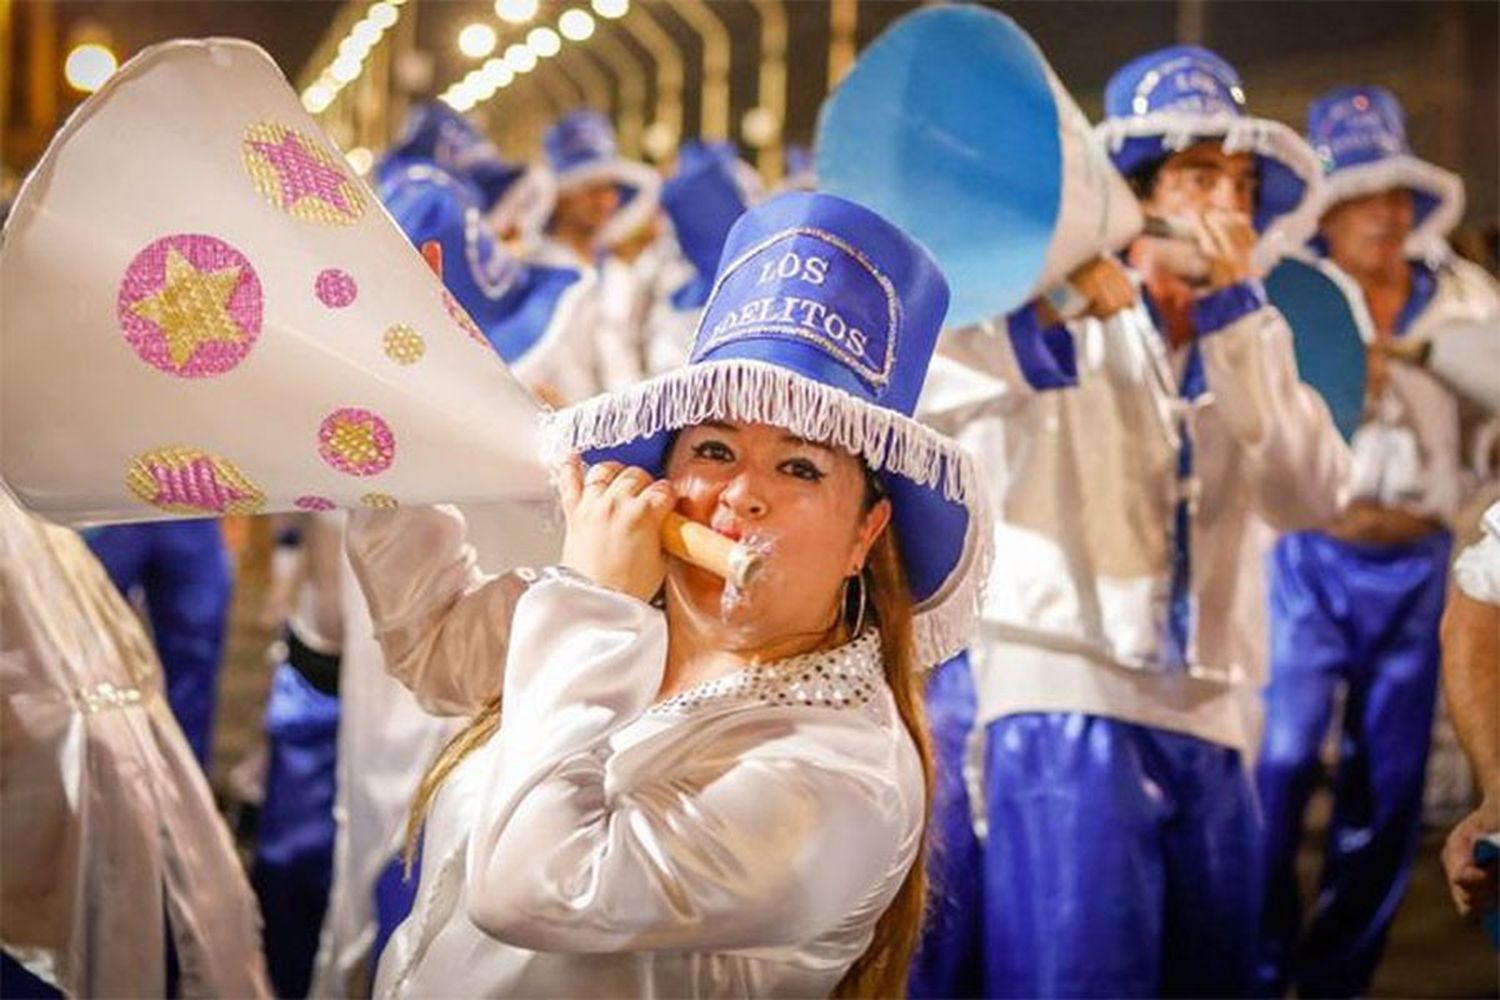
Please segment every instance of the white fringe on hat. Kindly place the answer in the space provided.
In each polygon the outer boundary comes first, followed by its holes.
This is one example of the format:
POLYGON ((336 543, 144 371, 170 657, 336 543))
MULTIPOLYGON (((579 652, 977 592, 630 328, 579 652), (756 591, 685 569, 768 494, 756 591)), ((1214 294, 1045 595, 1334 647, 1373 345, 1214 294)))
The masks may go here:
MULTIPOLYGON (((716 420, 779 426, 804 439, 837 447, 861 458, 872 471, 893 473, 943 493, 944 498, 966 506, 969 517, 963 556, 940 591, 914 609, 914 649, 921 666, 934 667, 965 649, 970 643, 992 557, 992 520, 979 463, 956 442, 903 414, 867 403, 848 393, 772 363, 739 359, 691 364, 611 394, 602 395, 544 416, 541 438, 545 456, 554 463, 576 453, 619 446, 667 432, 716 420)), ((920 544, 919 539, 907 538, 906 544, 920 544)))

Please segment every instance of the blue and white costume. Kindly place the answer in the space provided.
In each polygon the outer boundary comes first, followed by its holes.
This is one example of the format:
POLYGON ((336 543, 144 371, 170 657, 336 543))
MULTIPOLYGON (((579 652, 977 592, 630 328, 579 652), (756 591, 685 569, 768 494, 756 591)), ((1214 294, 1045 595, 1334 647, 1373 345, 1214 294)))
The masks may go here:
POLYGON ((556 317, 554 331, 518 375, 545 385, 561 401, 572 402, 637 382, 645 373, 639 314, 634 306, 638 292, 629 268, 610 257, 610 248, 648 225, 656 211, 661 180, 649 166, 619 157, 612 126, 602 114, 587 110, 573 112, 554 124, 544 137, 545 165, 533 166, 496 209, 505 215, 507 202, 527 206, 515 213, 528 246, 524 258, 528 265, 545 272, 576 275, 576 305, 570 305, 556 317), (571 190, 602 182, 613 183, 620 191, 620 206, 595 236, 595 244, 586 255, 551 235, 551 221, 557 198, 571 190))
MULTIPOLYGON (((668 634, 661 610, 558 570, 486 577, 464 542, 463 520, 446 507, 355 514, 349 546, 393 672, 436 712, 470 713, 504 695, 500 729, 446 778, 427 818, 419 899, 381 961, 376 995, 553 995, 580 996, 827 995, 870 944, 874 929, 921 850, 925 790, 916 754, 877 666, 879 635, 870 631, 832 650, 755 666, 658 701, 668 634)), ((763 422, 861 457, 888 495, 914 609, 912 644, 917 663, 934 663, 959 651, 971 629, 979 583, 988 569, 987 507, 973 457, 910 418, 946 303, 946 286, 926 253, 870 211, 829 195, 788 194, 756 208, 735 224, 690 364, 657 378, 557 413, 546 430, 556 451, 635 463, 659 476, 673 433, 700 420, 763 422), (812 260, 824 268, 782 275, 777 264, 812 260)))
MULTIPOLYGON (((1266 661, 1260 560, 1275 531, 1316 526, 1336 516, 1349 456, 1320 397, 1298 379, 1288 326, 1254 279, 1204 295, 1192 306, 1196 339, 1173 351, 1144 301, 1113 317, 1042 328, 1034 308, 945 334, 924 394, 924 419, 957 435, 983 461, 993 492, 997 558, 966 680, 961 660, 935 675, 928 696, 943 768, 967 767, 968 788, 938 789, 943 852, 977 869, 933 872, 952 894, 912 976, 913 995, 1235 995, 1250 989, 1258 894, 1258 826, 1245 760, 1256 739, 1251 697, 1266 661), (966 742, 943 731, 974 721, 966 742), (948 949, 978 946, 979 960, 948 949)), ((1143 57, 1116 73, 1106 92, 1107 119, 1098 129, 1126 175, 1198 140, 1217 138, 1256 157, 1263 183, 1254 221, 1265 251, 1303 223, 1317 180, 1315 159, 1290 129, 1244 116, 1238 78, 1225 62, 1201 48, 1177 47, 1143 57)))
POLYGON ((443 282, 521 381, 533 385, 566 383, 578 366, 567 341, 580 313, 588 311, 595 274, 573 261, 522 261, 501 242, 494 230, 517 211, 516 198, 537 182, 499 159, 497 151, 469 122, 441 102, 417 109, 402 141, 386 155, 376 169, 379 193, 386 208, 416 246, 435 240, 443 249, 443 282))
MULTIPOLYGON (((1263 990, 1280 995, 1291 985, 1305 995, 1353 996, 1366 990, 1407 883, 1419 833, 1424 773, 1433 724, 1439 665, 1438 625, 1442 613, 1452 534, 1441 525, 1455 515, 1471 485, 1460 398, 1427 368, 1390 358, 1385 383, 1352 442, 1351 498, 1431 521, 1427 535, 1393 544, 1348 540, 1317 532, 1287 535, 1271 557, 1272 675, 1266 694, 1267 727, 1256 775, 1267 824, 1267 893, 1259 976, 1263 990), (1317 907, 1305 931, 1295 869, 1306 804, 1321 775, 1319 755, 1339 687, 1346 689, 1334 808, 1317 907)), ((1437 351, 1446 330, 1500 317, 1494 281, 1480 269, 1446 253, 1441 241, 1462 213, 1462 186, 1454 175, 1414 158, 1407 145, 1401 109, 1392 95, 1378 87, 1333 90, 1312 103, 1308 136, 1329 171, 1320 212, 1344 200, 1395 188, 1411 189, 1415 213, 1410 239, 1411 295, 1390 333, 1403 345, 1437 351)))

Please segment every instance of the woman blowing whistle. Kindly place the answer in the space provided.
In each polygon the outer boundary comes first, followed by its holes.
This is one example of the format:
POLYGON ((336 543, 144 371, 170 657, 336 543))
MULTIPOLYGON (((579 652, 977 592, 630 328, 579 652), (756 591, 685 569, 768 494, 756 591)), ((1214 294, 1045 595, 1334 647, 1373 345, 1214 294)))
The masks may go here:
POLYGON ((430 710, 474 718, 434 765, 413 808, 423 841, 418 901, 380 960, 376 995, 758 996, 899 994, 924 907, 922 862, 931 774, 917 673, 964 648, 989 550, 976 469, 955 444, 909 419, 947 303, 947 287, 926 253, 873 213, 830 195, 787 194, 750 211, 732 229, 691 363, 675 372, 552 415, 547 432, 559 453, 578 455, 559 474, 568 531, 560 567, 485 579, 463 539, 463 520, 450 508, 360 512, 350 529, 350 549, 391 669, 430 710), (673 512, 761 550, 761 571, 743 591, 663 550, 662 525, 673 512), (722 328, 721 319, 770 294, 816 300, 866 333, 862 351, 814 328, 771 320, 722 328))

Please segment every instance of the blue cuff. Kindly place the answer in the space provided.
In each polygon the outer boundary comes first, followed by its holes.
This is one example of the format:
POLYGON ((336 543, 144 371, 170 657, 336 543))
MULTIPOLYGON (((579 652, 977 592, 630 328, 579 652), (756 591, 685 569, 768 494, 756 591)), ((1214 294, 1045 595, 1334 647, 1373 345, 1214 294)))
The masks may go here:
POLYGON ((1262 284, 1257 278, 1248 280, 1219 289, 1197 299, 1192 303, 1191 312, 1194 328, 1199 335, 1213 334, 1267 305, 1268 300, 1262 284))
POLYGON ((1035 304, 1030 303, 1007 316, 1007 330, 1018 365, 1030 386, 1038 392, 1075 386, 1078 382, 1075 350, 1072 334, 1060 323, 1042 329, 1035 304))

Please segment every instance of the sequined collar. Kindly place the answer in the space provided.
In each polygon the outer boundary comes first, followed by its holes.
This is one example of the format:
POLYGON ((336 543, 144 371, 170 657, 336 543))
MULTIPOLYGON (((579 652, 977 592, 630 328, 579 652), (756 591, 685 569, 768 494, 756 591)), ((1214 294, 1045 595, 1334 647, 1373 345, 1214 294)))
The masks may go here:
POLYGON ((872 628, 855 640, 835 649, 805 654, 772 663, 753 665, 722 677, 695 685, 651 707, 647 715, 689 715, 737 704, 866 709, 885 683, 879 633, 872 628))

